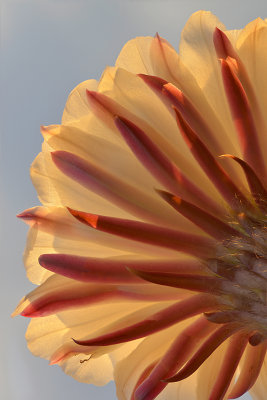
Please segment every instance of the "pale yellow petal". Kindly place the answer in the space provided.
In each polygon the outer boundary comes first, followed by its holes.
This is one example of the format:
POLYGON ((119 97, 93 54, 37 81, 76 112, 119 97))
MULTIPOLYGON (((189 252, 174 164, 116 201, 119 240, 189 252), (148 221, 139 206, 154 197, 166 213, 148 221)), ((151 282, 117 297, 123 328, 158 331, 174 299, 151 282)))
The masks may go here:
POLYGON ((118 320, 127 317, 129 313, 129 309, 136 314, 135 318, 138 319, 138 313, 142 314, 143 307, 147 307, 147 303, 126 302, 126 301, 120 304, 112 303, 107 303, 81 307, 76 309, 75 313, 71 310, 60 312, 56 315, 36 318, 32 319, 30 323, 26 334, 26 338, 28 342, 29 349, 36 355, 48 359, 65 343, 73 343, 72 338, 82 339, 86 334, 95 337, 104 332, 112 324, 118 324, 118 320))
POLYGON ((113 379, 113 367, 110 358, 105 354, 98 358, 93 358, 91 357, 88 361, 88 355, 80 353, 75 356, 68 359, 60 365, 66 374, 71 376, 75 379, 80 382, 93 384, 97 386, 102 386, 106 384, 113 379))
POLYGON ((153 69, 151 64, 150 53, 151 44, 154 38, 151 37, 138 37, 131 40, 126 43, 122 49, 116 61, 116 66, 128 70, 129 72, 138 73, 153 74, 153 69))
POLYGON ((210 106, 221 123, 224 127, 225 131, 225 136, 228 141, 232 143, 236 155, 240 155, 239 147, 236 134, 234 129, 232 120, 223 87, 219 64, 213 42, 213 34, 216 27, 222 30, 226 30, 224 26, 218 19, 218 18, 209 12, 203 11, 198 11, 190 17, 182 33, 180 45, 180 57, 185 65, 194 76, 199 86, 202 90, 210 106))
POLYGON ((267 78, 266 74, 267 54, 266 44, 267 38, 267 23, 259 18, 249 23, 242 31, 241 31, 236 44, 239 55, 244 64, 250 79, 258 100, 257 108, 259 108, 260 118, 255 108, 255 104, 252 104, 252 109, 254 113, 255 122, 258 129, 259 139, 265 152, 267 148, 267 139, 265 134, 262 133, 266 131, 267 125, 267 117, 266 113, 267 103, 267 78), (263 119, 263 123, 261 123, 261 118, 263 119))
POLYGON ((197 381, 196 376, 194 373, 193 375, 184 380, 180 382, 170 384, 158 395, 157 400, 182 400, 186 399, 195 400, 199 400, 196 396, 196 391, 197 381))
MULTIPOLYGON (((64 208, 53 208, 37 207, 28 211, 32 214, 32 219, 27 221, 32 225, 28 235, 27 244, 24 255, 24 261, 27 271, 28 278, 35 284, 40 284, 52 273, 39 266, 38 259, 41 254, 48 253, 61 253, 92 257, 110 257, 119 256, 140 257, 144 256, 150 258, 156 257, 169 258, 177 257, 177 252, 171 250, 145 244, 125 239, 102 232, 98 231, 79 222, 64 208), (37 222, 33 220, 37 217, 37 222)), ((187 259, 184 255, 182 259, 187 259)))
MULTIPOLYGON (((208 122, 211 128, 217 132, 217 139, 224 149, 221 153, 226 151, 237 153, 233 146, 232 139, 227 140, 227 133, 224 127, 225 121, 221 118, 221 122, 213 109, 213 106, 208 103, 207 99, 203 94, 194 76, 184 64, 174 48, 164 39, 157 37, 153 38, 137 38, 127 43, 117 61, 116 66, 124 69, 135 74, 142 73, 158 76, 172 83, 182 90, 186 94, 188 98, 192 100, 195 106, 208 122), (137 58, 140 61, 140 48, 147 50, 146 58, 142 57, 143 62, 135 62, 137 58), (147 57, 150 51, 150 59, 147 57)), ((112 81, 116 78, 117 74, 113 68, 111 75, 110 70, 105 71, 100 82, 99 89, 104 92, 114 91, 112 81)), ((240 178, 240 171, 230 164, 231 175, 240 178)), ((228 34, 235 42, 238 31, 232 31, 228 34)), ((162 119, 158 117, 157 122, 158 124, 162 119)), ((149 102, 143 102, 150 105, 152 100, 149 102)))
MULTIPOLYGON (((207 400, 211 392, 213 386, 219 373, 222 363, 225 352, 227 348, 227 341, 219 346, 215 351, 202 365, 195 374, 197 378, 196 398, 199 400, 207 400)), ((222 400, 227 398, 225 395, 222 400)), ((229 393, 229 390, 226 392, 229 393)))
POLYGON ((250 393, 253 398, 253 400, 265 400, 266 398, 267 384, 267 357, 266 355, 261 369, 261 370, 260 374, 256 382, 252 388, 250 389, 250 393))
POLYGON ((36 159, 32 165, 31 170, 31 177, 41 202, 45 205, 56 205, 66 207, 98 214, 103 214, 115 216, 120 216, 126 218, 130 215, 93 192, 88 190, 74 180, 68 177, 59 170, 55 165, 52 159, 50 152, 44 150, 36 159))
MULTIPOLYGON (((201 182, 201 187, 204 188, 216 198, 221 198, 205 175, 201 170, 192 155, 188 147, 185 143, 179 132, 175 118, 163 105, 161 101, 147 86, 140 78, 122 69, 118 69, 114 78, 112 90, 103 93, 113 99, 126 109, 133 115, 137 118, 134 122, 149 135, 150 139, 167 155, 170 160, 177 164, 182 171, 186 172, 190 171, 190 178, 198 184, 201 182)), ((100 81, 99 87, 99 91, 102 92, 102 81, 100 81)), ((126 118, 132 119, 126 115, 126 118)))
MULTIPOLYGON (((214 72, 218 78, 218 64, 213 42, 213 33, 216 27, 222 30, 225 30, 224 25, 220 22, 218 18, 211 13, 206 11, 196 11, 188 20, 182 32, 179 50, 180 48, 180 56, 186 66, 194 75, 200 87, 207 91, 208 82, 212 77, 214 80, 214 72)), ((211 88, 209 93, 212 93, 212 89, 215 90, 215 88, 211 88)), ((215 81, 213 83, 215 86, 215 81)), ((213 95, 212 97, 217 97, 213 95)))
MULTIPOLYGON (((143 340, 127 357, 115 365, 114 376, 117 392, 118 400, 129 400, 138 381, 143 372, 153 363, 157 361, 162 357, 169 347, 177 331, 177 325, 168 329, 152 335, 143 340)), ((184 323, 178 325, 178 333, 180 325, 181 326, 186 324, 184 323)))
POLYGON ((90 108, 86 96, 86 89, 91 90, 97 90, 98 84, 97 80, 88 80, 81 83, 73 89, 69 96, 67 100, 62 118, 62 124, 66 124, 70 123, 74 120, 78 120, 82 117, 90 112, 90 108))
POLYGON ((161 184, 152 178, 138 161, 131 155, 118 146, 96 136, 87 134, 74 127, 64 126, 53 126, 42 129, 49 147, 37 157, 32 167, 32 177, 41 200, 45 204, 55 204, 55 197, 60 205, 69 205, 66 197, 73 183, 77 189, 77 195, 81 189, 80 203, 70 207, 80 209, 86 201, 86 209, 92 212, 117 216, 123 216, 133 219, 137 217, 146 219, 146 213, 148 222, 156 223, 172 227, 175 220, 177 225, 188 231, 198 231, 193 225, 167 205, 153 188, 162 188, 161 184), (66 151, 81 157, 92 165, 101 174, 108 174, 110 178, 109 182, 105 182, 105 187, 109 188, 110 194, 115 193, 126 205, 133 204, 132 211, 121 204, 119 208, 101 198, 89 190, 84 190, 81 185, 76 186, 76 182, 65 177, 53 164, 49 152, 50 147, 54 150, 66 151), (65 191, 60 182, 67 188, 65 191), (158 209, 162 210, 159 216, 158 209), (63 190, 64 194, 60 195, 63 190))

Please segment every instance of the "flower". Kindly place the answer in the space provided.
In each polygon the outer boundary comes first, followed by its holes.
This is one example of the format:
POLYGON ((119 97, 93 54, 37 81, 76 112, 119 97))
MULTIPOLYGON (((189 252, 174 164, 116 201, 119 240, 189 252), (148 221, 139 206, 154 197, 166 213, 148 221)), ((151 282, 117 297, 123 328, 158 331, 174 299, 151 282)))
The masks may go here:
POLYGON ((267 23, 258 18, 239 31, 227 31, 214 15, 201 11, 192 15, 183 30, 179 55, 161 36, 137 38, 127 43, 120 54, 115 67, 107 67, 99 82, 91 80, 82 83, 70 94, 64 111, 62 124, 42 128, 44 142, 42 150, 31 167, 31 176, 43 206, 24 211, 18 216, 31 225, 25 255, 25 262, 29 279, 39 286, 22 300, 14 313, 32 318, 26 335, 30 350, 36 355, 46 358, 80 381, 102 385, 114 378, 119 400, 181 399, 214 400, 238 397, 250 389, 256 399, 264 399, 266 387, 267 314, 266 295, 267 272, 266 177, 267 78, 267 23))

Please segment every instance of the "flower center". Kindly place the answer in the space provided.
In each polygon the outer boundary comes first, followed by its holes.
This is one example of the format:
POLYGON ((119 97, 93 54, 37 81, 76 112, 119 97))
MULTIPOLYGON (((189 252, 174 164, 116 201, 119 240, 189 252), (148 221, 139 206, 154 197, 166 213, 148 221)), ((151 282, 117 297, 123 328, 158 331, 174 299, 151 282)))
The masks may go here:
POLYGON ((246 213, 239 213, 234 224, 243 235, 225 240, 220 244, 216 250, 216 257, 207 260, 207 267, 214 273, 221 278, 221 285, 220 287, 225 304, 229 306, 229 310, 208 314, 207 317, 211 322, 220 323, 239 321, 250 330, 256 333, 251 336, 251 344, 257 345, 263 340, 267 338, 267 304, 266 300, 267 266, 267 230, 266 217, 262 214, 259 219, 245 214, 246 213))

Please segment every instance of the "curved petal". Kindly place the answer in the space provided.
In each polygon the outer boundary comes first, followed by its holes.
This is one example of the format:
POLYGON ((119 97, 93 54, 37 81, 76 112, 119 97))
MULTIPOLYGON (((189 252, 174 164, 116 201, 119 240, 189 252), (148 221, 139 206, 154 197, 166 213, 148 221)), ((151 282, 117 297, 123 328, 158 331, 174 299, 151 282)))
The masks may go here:
POLYGON ((66 124, 79 119, 84 115, 87 115, 90 109, 89 108, 88 103, 86 99, 86 94, 85 89, 96 90, 98 86, 98 82, 95 80, 88 80, 81 83, 73 89, 68 98, 65 106, 64 111, 62 118, 62 124, 66 124))
POLYGON ((266 396, 267 384, 267 356, 265 356, 261 370, 261 371, 258 378, 256 382, 250 391, 250 393, 253 397, 253 400, 255 397, 255 400, 265 400, 266 396))
MULTIPOLYGON (((65 208, 57 207, 38 207, 27 210, 19 216, 26 221, 31 227, 28 234, 27 245, 24 254, 24 261, 27 271, 28 278, 35 284, 40 284, 46 280, 52 273, 45 269, 40 267, 38 260, 42 253, 64 253, 88 257, 97 257, 101 258, 127 256, 139 259, 143 256, 147 259, 151 259, 151 254, 157 259, 169 259, 174 258, 177 252, 173 250, 125 239, 106 233, 90 229, 76 220, 71 215, 65 208)), ((187 256, 183 256, 181 260, 188 260, 187 256)))
MULTIPOLYGON (((267 104, 267 81, 265 72, 266 68, 266 60, 267 54, 265 45, 267 38, 267 22, 259 18, 251 22, 241 31, 236 44, 239 55, 243 62, 258 99, 257 103, 255 103, 255 99, 251 105, 254 114, 256 125, 259 133, 266 130, 267 124, 266 110, 267 104)), ((267 144, 266 135, 261 134, 259 137, 260 144, 266 148, 267 144)))
POLYGON ((126 43, 122 49, 116 61, 116 66, 127 70, 134 73, 140 72, 141 73, 150 73, 153 71, 150 58, 150 52, 151 44, 153 41, 153 37, 138 37, 131 40, 126 43))
MULTIPOLYGON (((75 310, 74 314, 72 310, 66 310, 53 315, 31 319, 26 335, 28 346, 34 355, 49 359, 53 356, 57 350, 66 344, 73 344, 72 337, 83 336, 84 332, 91 331, 93 335, 104 331, 108 326, 121 318, 126 318, 129 312, 129 308, 138 315, 138 313, 142 314, 142 310, 148 305, 145 303, 139 303, 128 301, 122 303, 109 305, 111 303, 96 304, 80 307, 75 310)), ((84 347, 82 353, 86 351, 86 347, 84 347)), ((108 351, 108 346, 105 351, 108 351)))
POLYGON ((199 86, 203 91, 210 105, 225 128, 225 135, 234 147, 234 154, 239 155, 239 148, 233 126, 222 84, 222 80, 216 53, 213 42, 213 33, 216 27, 222 30, 225 29, 224 25, 213 15, 209 12, 203 11, 198 11, 190 17, 182 33, 180 45, 180 57, 185 65, 195 77, 199 86))
POLYGON ((61 363, 61 367, 66 374, 71 376, 75 379, 80 382, 93 384, 97 386, 101 386, 106 385, 109 381, 113 380, 113 368, 112 363, 108 355, 104 354, 97 358, 91 357, 89 358, 87 354, 79 353, 76 357, 72 357, 61 363))
POLYGON ((172 342, 175 335, 179 334, 180 331, 190 323, 186 321, 150 336, 143 340, 127 357, 116 364, 114 371, 114 376, 117 389, 117 393, 119 400, 126 400, 131 399, 136 385, 144 371, 151 365, 154 365, 164 354, 172 342))

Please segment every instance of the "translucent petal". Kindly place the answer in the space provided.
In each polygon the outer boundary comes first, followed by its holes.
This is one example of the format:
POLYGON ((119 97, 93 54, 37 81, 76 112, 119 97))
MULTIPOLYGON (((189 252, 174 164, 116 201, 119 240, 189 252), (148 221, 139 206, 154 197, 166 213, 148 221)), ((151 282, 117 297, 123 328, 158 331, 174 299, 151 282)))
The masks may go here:
POLYGON ((67 100, 62 118, 62 124, 70 123, 74 120, 79 120, 82 116, 87 115, 90 110, 86 97, 85 89, 93 90, 97 90, 98 84, 97 80, 88 80, 81 83, 75 88, 71 92, 67 100))
POLYGON ((261 371, 259 376, 256 382, 250 391, 250 393, 253 397, 253 399, 258 400, 265 400, 266 396, 267 384, 267 358, 265 355, 265 357, 261 371))
POLYGON ((239 154, 239 148, 233 126, 232 120, 229 111, 224 92, 222 82, 218 61, 212 39, 215 26, 224 31, 225 27, 217 18, 209 12, 203 11, 198 11, 190 17, 182 33, 180 45, 180 56, 183 62, 193 75, 205 95, 207 100, 221 122, 224 126, 225 130, 225 135, 229 141, 234 146, 234 150, 235 155, 239 154))

